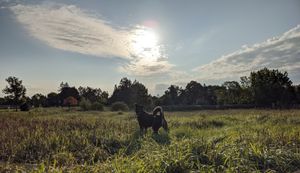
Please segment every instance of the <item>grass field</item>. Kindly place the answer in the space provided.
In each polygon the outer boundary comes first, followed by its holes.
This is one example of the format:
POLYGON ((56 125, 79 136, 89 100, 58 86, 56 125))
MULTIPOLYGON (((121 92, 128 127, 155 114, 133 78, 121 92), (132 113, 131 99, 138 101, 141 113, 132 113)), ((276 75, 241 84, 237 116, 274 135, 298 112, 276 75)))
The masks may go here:
POLYGON ((159 135, 153 135, 150 129, 146 135, 140 137, 138 125, 133 112, 90 112, 70 111, 59 109, 36 109, 29 112, 14 112, 0 111, 0 168, 1 172, 13 172, 17 171, 36 172, 159 172, 290 172, 300 170, 300 110, 221 110, 182 112, 166 112, 166 118, 169 124, 170 132, 166 134, 162 129, 159 135))

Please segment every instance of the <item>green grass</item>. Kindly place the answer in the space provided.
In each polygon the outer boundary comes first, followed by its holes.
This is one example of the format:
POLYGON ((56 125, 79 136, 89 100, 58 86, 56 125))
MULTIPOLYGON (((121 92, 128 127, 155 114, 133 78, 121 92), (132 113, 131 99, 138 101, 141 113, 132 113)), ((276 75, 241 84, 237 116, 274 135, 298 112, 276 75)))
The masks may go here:
POLYGON ((0 172, 116 172, 253 172, 292 172, 300 170, 300 110, 220 110, 180 112, 169 112, 165 113, 171 132, 165 133, 162 129, 158 135, 153 135, 150 129, 146 135, 140 137, 138 125, 133 112, 92 112, 69 111, 57 108, 37 109, 26 112, 0 111, 0 172))

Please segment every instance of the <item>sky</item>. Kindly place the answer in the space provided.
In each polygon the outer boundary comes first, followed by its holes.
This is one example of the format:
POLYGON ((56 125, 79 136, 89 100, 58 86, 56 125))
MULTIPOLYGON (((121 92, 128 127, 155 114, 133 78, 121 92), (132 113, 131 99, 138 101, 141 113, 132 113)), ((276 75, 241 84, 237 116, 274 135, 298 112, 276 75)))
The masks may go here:
POLYGON ((53 91, 57 92, 60 82, 67 82, 72 86, 88 86, 98 88, 113 93, 114 84, 118 84, 122 77, 127 77, 132 80, 137 80, 144 84, 152 95, 160 95, 172 84, 184 87, 188 81, 194 80, 207 85, 221 84, 225 81, 232 80, 239 81, 240 76, 249 76, 250 72, 266 67, 288 72, 290 77, 294 84, 300 84, 300 0, 251 0, 246 1, 234 0, 219 1, 215 0, 191 0, 187 1, 173 0, 128 0, 120 1, 91 0, 87 1, 65 0, 0 0, 0 87, 1 91, 6 85, 6 77, 13 76, 20 78, 27 89, 27 95, 31 96, 36 93, 46 94, 53 91))

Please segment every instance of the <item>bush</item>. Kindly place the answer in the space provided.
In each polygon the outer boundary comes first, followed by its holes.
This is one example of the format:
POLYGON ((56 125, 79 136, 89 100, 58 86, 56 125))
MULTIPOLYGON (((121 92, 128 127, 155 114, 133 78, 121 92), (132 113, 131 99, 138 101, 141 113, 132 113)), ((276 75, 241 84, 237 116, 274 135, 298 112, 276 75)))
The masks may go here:
POLYGON ((30 105, 28 103, 24 103, 20 105, 20 110, 23 111, 29 111, 30 109, 30 105))
POLYGON ((103 111, 104 109, 103 105, 99 102, 94 102, 91 106, 91 110, 103 111))
POLYGON ((90 101, 86 99, 82 99, 79 104, 79 105, 81 109, 81 110, 86 111, 91 109, 91 105, 92 106, 90 101))
POLYGON ((65 99, 64 100, 63 104, 64 102, 64 106, 65 105, 69 107, 72 106, 76 106, 78 103, 77 99, 71 96, 70 96, 65 99))
POLYGON ((112 104, 111 111, 128 111, 129 109, 126 103, 122 102, 116 102, 112 104))

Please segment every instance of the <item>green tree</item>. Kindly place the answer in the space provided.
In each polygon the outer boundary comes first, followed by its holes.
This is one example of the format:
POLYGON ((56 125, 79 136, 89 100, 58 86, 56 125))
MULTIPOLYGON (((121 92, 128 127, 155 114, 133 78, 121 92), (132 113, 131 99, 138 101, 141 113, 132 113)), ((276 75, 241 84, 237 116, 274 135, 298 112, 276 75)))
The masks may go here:
POLYGON ((144 106, 148 106, 153 103, 152 102, 151 96, 148 93, 148 89, 141 83, 137 81, 134 81, 133 83, 127 78, 122 78, 118 86, 116 84, 113 93, 109 100, 110 103, 119 102, 125 102, 131 109, 134 105, 134 103, 138 103, 144 105, 144 106))
POLYGON ((9 77, 5 80, 8 82, 8 86, 3 90, 3 93, 8 94, 8 97, 13 103, 15 105, 16 111, 18 110, 18 106, 23 102, 21 101, 25 99, 26 89, 22 84, 22 80, 17 79, 19 78, 13 77, 9 77))
POLYGON ((60 91, 64 88, 69 88, 70 87, 68 83, 66 82, 67 83, 61 82, 60 85, 59 91, 60 91))
POLYGON ((222 87, 220 86, 214 85, 210 85, 206 87, 206 101, 208 105, 213 105, 217 104, 217 96, 215 91, 219 89, 220 88, 222 87))
POLYGON ((294 85, 295 95, 295 99, 297 104, 300 104, 300 85, 296 85, 295 87, 294 85))
POLYGON ((79 104, 79 105, 81 109, 81 110, 86 111, 90 110, 91 109, 91 105, 92 105, 90 101, 84 98, 82 98, 79 104))
POLYGON ((216 102, 219 106, 220 105, 226 104, 226 88, 223 86, 221 86, 219 87, 214 90, 214 92, 216 96, 216 102))
POLYGON ((250 77, 244 76, 240 78, 241 88, 240 102, 238 103, 243 104, 253 104, 254 102, 254 100, 252 90, 251 81, 250 77))
POLYGON ((147 107, 150 107, 148 106, 152 105, 152 101, 151 97, 148 93, 148 89, 141 83, 135 80, 132 84, 131 87, 133 94, 132 99, 134 103, 132 104, 137 103, 143 105, 147 107))
POLYGON ((46 101, 47 105, 48 106, 52 107, 53 106, 59 106, 60 104, 60 99, 58 94, 54 92, 52 92, 48 94, 47 97, 46 101))
POLYGON ((88 100, 93 103, 95 102, 99 102, 103 104, 105 104, 107 103, 108 93, 105 91, 103 91, 99 88, 83 87, 80 86, 78 89, 78 90, 80 97, 88 100))
POLYGON ((124 102, 129 106, 133 106, 134 102, 133 97, 133 91, 131 87, 132 85, 131 79, 130 81, 127 77, 121 79, 119 85, 117 86, 116 84, 113 93, 109 100, 110 103, 119 102, 124 102))
POLYGON ((186 101, 187 104, 192 105, 201 104, 205 103, 205 90, 203 86, 199 83, 195 81, 190 81, 186 86, 185 91, 184 89, 184 94, 186 101))
POLYGON ((292 82, 289 78, 287 72, 281 72, 277 70, 270 70, 266 68, 263 69, 256 72, 251 72, 250 77, 252 90, 254 97, 255 103, 259 106, 278 106, 284 102, 284 104, 289 104, 290 100, 284 99, 287 91, 291 87, 292 83, 292 82))
POLYGON ((5 105, 6 101, 5 98, 0 97, 0 105, 5 105))
POLYGON ((180 98, 179 98, 181 91, 179 87, 180 86, 172 85, 165 91, 165 92, 163 96, 162 97, 162 101, 163 105, 176 105, 180 103, 180 98))
POLYGON ((47 98, 43 95, 39 93, 34 95, 31 97, 31 104, 35 107, 37 107, 44 106, 42 107, 46 106, 46 102, 47 98))
POLYGON ((103 104, 108 104, 108 101, 109 95, 107 91, 103 91, 101 94, 101 101, 99 101, 103 104))
POLYGON ((235 81, 228 81, 224 82, 222 86, 226 89, 225 92, 224 99, 224 103, 227 104, 239 104, 240 102, 240 100, 242 89, 239 83, 235 81))

